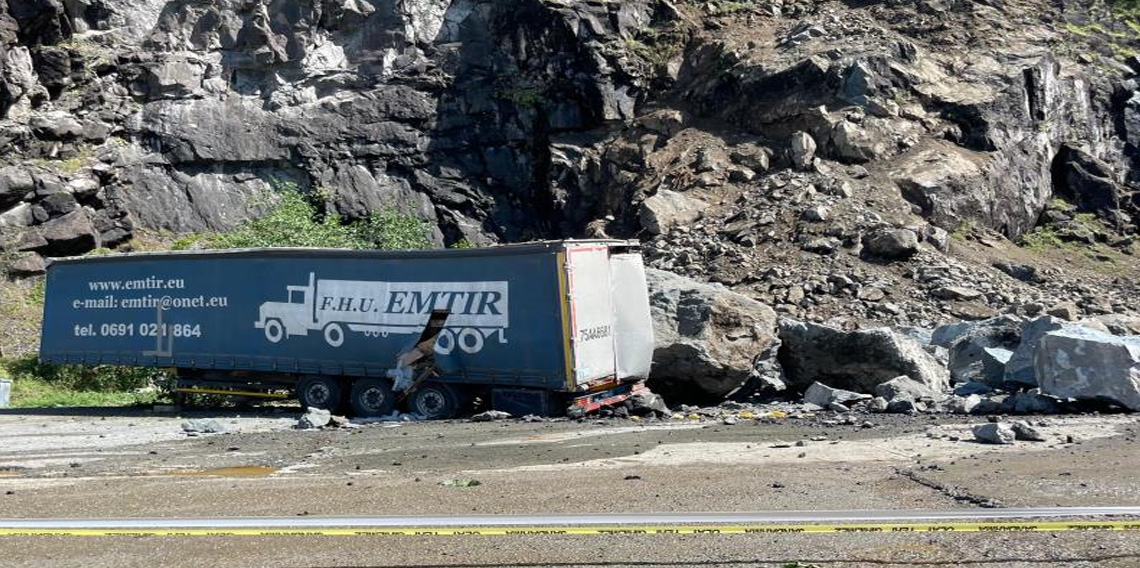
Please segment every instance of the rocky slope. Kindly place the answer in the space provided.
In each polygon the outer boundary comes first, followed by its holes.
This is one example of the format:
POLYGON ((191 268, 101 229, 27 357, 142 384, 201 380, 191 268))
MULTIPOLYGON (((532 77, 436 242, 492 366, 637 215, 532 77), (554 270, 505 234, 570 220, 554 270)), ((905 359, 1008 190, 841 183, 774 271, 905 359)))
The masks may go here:
POLYGON ((1136 161, 1140 142, 1138 33, 1118 7, 1091 0, 758 0, 754 2, 641 0, 0 0, 0 238, 11 277, 38 273, 44 256, 69 255, 194 232, 227 230, 271 206, 275 189, 295 185, 347 219, 392 207, 431 221, 438 244, 610 235, 643 238, 652 266, 726 285, 787 315, 853 327, 872 320, 923 325, 1012 311, 1033 314, 1072 301, 1073 317, 1130 310, 1137 290, 1134 238, 1140 214, 1136 161))

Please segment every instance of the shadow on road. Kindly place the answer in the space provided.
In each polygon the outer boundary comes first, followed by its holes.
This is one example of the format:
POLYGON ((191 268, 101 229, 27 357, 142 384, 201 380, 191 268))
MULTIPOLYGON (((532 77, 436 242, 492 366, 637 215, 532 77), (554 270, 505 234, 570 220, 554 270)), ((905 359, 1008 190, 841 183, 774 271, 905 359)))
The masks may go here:
POLYGON ((70 417, 159 417, 204 418, 242 418, 261 417, 268 418, 297 415, 302 412, 300 406, 279 406, 271 408, 244 407, 224 408, 186 408, 176 411, 156 411, 149 407, 68 407, 10 408, 0 409, 0 416, 47 416, 70 417))

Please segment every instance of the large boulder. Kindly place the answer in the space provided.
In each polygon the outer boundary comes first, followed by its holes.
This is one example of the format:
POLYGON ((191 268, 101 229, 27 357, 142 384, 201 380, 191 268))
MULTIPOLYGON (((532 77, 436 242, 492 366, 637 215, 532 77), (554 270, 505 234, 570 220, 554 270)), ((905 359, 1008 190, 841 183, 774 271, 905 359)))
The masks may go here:
POLYGON ((889 260, 899 260, 911 257, 918 251, 919 243, 917 234, 909 229, 891 228, 882 228, 871 231, 862 238, 864 250, 867 254, 877 258, 889 260))
POLYGON ((1032 320, 1025 325, 1021 334, 1021 341, 1005 366, 1004 381, 1027 386, 1038 386, 1035 370, 1035 357, 1041 338, 1048 333, 1065 327, 1064 322, 1052 316, 1042 316, 1032 320))
POLYGON ((932 389, 942 391, 947 388, 949 377, 945 368, 915 341, 888 328, 846 331, 819 324, 782 319, 779 326, 782 345, 779 356, 789 383, 802 390, 818 381, 837 388, 867 393, 873 393, 877 386, 902 375, 906 375, 932 389))
POLYGON ((998 347, 984 347, 972 342, 960 342, 951 353, 951 357, 948 364, 952 379, 957 383, 981 383, 993 386, 1000 386, 1004 381, 1006 366, 1012 357, 1013 351, 1009 349, 998 347))
POLYGON ((647 273, 655 340, 653 368, 649 382, 651 388, 673 402, 714 400, 723 397, 742 386, 754 372, 757 358, 777 342, 775 313, 767 306, 719 285, 702 283, 668 272, 649 269, 647 273))
POLYGON ((677 226, 690 224, 700 218, 701 213, 705 206, 704 202, 673 191, 663 190, 642 202, 639 212, 641 224, 648 231, 654 234, 664 233, 677 226))
POLYGON ((1074 326, 1046 333, 1039 341, 1035 359, 1035 372, 1041 393, 1064 399, 1103 400, 1114 402, 1133 410, 1140 410, 1140 336, 1114 336, 1098 331, 1074 326))
POLYGON ((941 327, 935 330, 935 334, 940 342, 948 343, 949 353, 949 367, 952 379, 958 383, 974 382, 997 386, 1004 382, 1006 363, 1012 358, 1013 350, 1017 348, 1020 342, 1024 321, 1016 316, 1007 315, 976 322, 941 327))

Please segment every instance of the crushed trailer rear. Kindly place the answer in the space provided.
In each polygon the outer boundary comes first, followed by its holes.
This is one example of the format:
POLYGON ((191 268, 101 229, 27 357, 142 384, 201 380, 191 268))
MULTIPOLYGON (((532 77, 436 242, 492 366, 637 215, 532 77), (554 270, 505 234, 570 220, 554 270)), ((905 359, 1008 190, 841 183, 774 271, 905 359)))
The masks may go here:
POLYGON ((305 406, 349 410, 360 416, 388 416, 401 402, 408 410, 434 419, 452 416, 477 396, 512 414, 584 412, 621 401, 637 391, 650 371, 653 338, 644 270, 636 241, 597 240, 543 242, 474 249, 393 252, 316 249, 277 249, 133 254, 53 260, 48 269, 40 359, 46 363, 159 367, 177 370, 179 391, 278 397, 295 394, 305 406))

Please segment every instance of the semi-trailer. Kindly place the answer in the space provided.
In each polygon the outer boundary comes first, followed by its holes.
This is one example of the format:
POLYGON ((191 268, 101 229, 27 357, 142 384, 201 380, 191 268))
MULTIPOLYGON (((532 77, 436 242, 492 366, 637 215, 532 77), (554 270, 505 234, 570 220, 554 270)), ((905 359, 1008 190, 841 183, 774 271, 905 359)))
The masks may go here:
POLYGON ((43 363, 167 368, 176 373, 178 393, 211 393, 274 398, 296 396, 304 406, 349 411, 363 417, 388 416, 402 404, 403 410, 431 418, 450 418, 478 398, 488 406, 515 414, 582 413, 623 400, 638 391, 650 372, 653 335, 643 263, 636 240, 544 241, 482 248, 417 251, 361 251, 293 248, 117 254, 51 260, 48 267, 40 357, 43 363))

